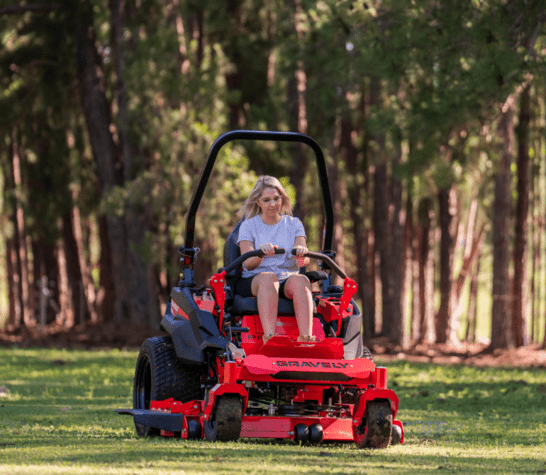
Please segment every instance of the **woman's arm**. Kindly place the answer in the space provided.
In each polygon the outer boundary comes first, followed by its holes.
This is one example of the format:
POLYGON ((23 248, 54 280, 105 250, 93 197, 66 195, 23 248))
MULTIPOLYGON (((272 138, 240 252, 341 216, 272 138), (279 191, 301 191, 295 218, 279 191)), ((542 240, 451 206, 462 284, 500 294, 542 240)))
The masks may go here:
MULTIPOLYGON (((250 258, 245 261, 244 265, 247 270, 252 270, 258 267, 263 261, 263 257, 259 257, 255 256, 250 258)), ((244 240, 239 242, 240 249, 242 254, 251 251, 255 250, 254 246, 252 241, 246 241, 244 240)))
POLYGON ((306 246, 306 237, 302 236, 295 237, 294 248, 296 251, 296 261, 299 267, 304 267, 310 264, 310 259, 307 257, 304 258, 299 256, 303 256, 308 250, 306 246))

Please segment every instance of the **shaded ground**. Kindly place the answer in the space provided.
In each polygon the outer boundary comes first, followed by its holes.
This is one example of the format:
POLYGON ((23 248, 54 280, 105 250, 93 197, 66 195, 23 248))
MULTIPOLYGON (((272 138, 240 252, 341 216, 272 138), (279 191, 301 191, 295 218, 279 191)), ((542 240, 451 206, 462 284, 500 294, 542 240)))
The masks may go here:
MULTIPOLYGON (((377 338, 366 342, 372 353, 382 361, 404 360, 415 362, 442 364, 461 364, 477 366, 506 366, 519 367, 530 366, 546 368, 546 351, 537 344, 515 349, 488 351, 487 345, 474 343, 470 344, 450 345, 441 344, 433 345, 419 345, 403 351, 398 348, 388 346, 383 339, 377 338)), ((90 325, 83 328, 77 326, 71 329, 56 327, 47 328, 42 332, 39 327, 15 331, 10 331, 6 329, 0 331, 0 346, 37 347, 79 348, 89 349, 96 348, 139 348, 145 339, 163 333, 152 331, 146 327, 126 326, 115 322, 101 325, 90 325)))
POLYGON ((142 327, 111 322, 98 325, 77 326, 67 329, 61 326, 50 325, 43 332, 39 326, 11 331, 7 329, 0 330, 0 346, 7 346, 15 345, 19 347, 48 347, 84 349, 101 348, 125 348, 130 347, 139 348, 146 338, 162 334, 159 330, 155 332, 146 327, 142 327))
POLYGON ((519 367, 529 366, 546 368, 546 351, 539 345, 535 344, 519 348, 490 351, 486 344, 470 343, 462 343, 458 345, 439 344, 431 345, 419 345, 404 351, 390 349, 380 343, 370 341, 371 352, 383 361, 404 360, 415 362, 442 364, 462 364, 476 366, 496 366, 519 367))

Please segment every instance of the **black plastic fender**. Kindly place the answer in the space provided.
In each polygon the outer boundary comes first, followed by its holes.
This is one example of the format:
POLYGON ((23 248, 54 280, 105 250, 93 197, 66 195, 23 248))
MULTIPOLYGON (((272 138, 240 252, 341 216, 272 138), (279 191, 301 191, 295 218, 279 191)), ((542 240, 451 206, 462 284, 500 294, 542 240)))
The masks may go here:
POLYGON ((202 364, 206 362, 205 355, 205 350, 225 350, 229 339, 221 335, 218 329, 216 320, 213 314, 198 307, 194 300, 190 289, 186 288, 174 287, 171 295, 174 301, 180 308, 184 316, 173 314, 170 302, 167 306, 165 314, 160 324, 160 329, 170 335, 174 345, 177 357, 189 364, 202 364))

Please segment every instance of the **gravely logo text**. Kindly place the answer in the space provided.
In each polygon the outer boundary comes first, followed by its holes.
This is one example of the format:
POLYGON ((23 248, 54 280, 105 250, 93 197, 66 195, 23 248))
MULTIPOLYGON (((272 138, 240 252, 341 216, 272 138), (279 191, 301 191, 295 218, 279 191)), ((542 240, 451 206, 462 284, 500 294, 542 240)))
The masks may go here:
POLYGON ((318 362, 302 361, 304 362, 296 361, 287 361, 279 360, 281 361, 276 361, 276 365, 280 367, 290 367, 305 368, 303 367, 312 368, 320 368, 339 369, 343 369, 347 367, 349 363, 325 362, 318 362))

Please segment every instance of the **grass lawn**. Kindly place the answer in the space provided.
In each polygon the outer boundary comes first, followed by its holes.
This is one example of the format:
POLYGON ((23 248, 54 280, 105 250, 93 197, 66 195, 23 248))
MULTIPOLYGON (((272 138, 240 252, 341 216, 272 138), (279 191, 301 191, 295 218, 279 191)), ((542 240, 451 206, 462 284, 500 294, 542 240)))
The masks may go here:
POLYGON ((247 474, 324 474, 463 473, 467 474, 508 473, 546 473, 546 371, 537 369, 479 368, 398 362, 389 364, 389 384, 400 396, 400 410, 397 417, 405 423, 406 441, 404 445, 373 451, 357 449, 354 444, 332 444, 303 448, 287 441, 242 440, 236 443, 212 443, 166 438, 137 438, 131 417, 117 415, 113 409, 132 407, 132 380, 137 351, 91 351, 0 348, 0 474, 247 474))

